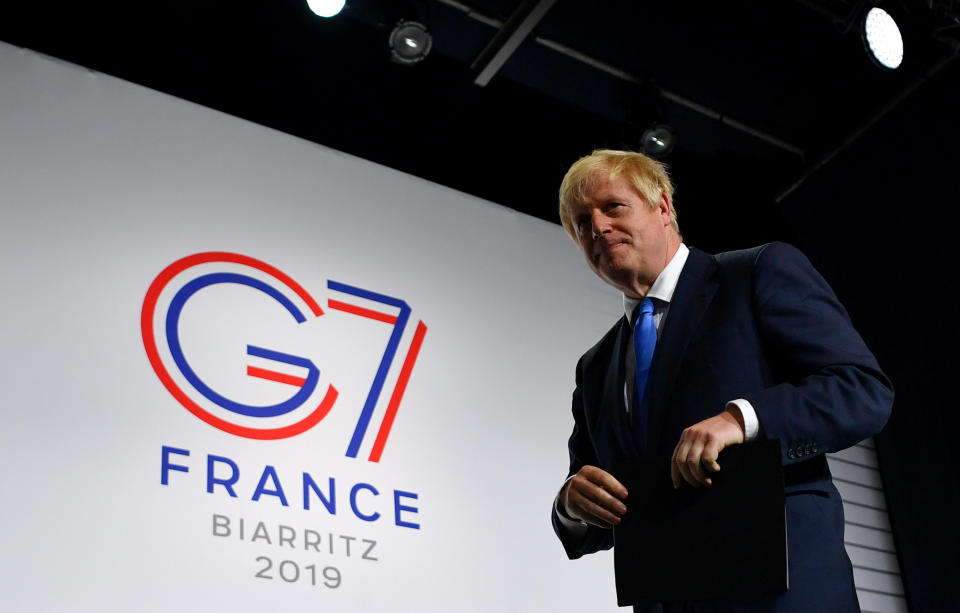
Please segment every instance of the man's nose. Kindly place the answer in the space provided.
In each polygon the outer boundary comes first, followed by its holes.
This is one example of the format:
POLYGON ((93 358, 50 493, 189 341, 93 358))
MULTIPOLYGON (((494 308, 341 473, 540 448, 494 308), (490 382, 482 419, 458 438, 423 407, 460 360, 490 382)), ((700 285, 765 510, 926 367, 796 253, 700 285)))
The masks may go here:
POLYGON ((594 210, 591 216, 591 225, 592 237, 595 239, 610 231, 609 220, 601 211, 594 210))

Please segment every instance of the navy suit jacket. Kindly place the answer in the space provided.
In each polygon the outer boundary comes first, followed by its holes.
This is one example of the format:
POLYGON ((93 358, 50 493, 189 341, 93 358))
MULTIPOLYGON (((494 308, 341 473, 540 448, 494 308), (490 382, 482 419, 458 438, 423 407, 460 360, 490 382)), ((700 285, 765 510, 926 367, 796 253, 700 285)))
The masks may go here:
MULTIPOLYGON (((692 248, 678 283, 657 344, 648 385, 648 454, 670 456, 684 428, 720 413, 731 399, 746 398, 755 409, 760 423, 759 438, 780 438, 785 482, 790 589, 784 594, 767 597, 637 606, 635 611, 721 611, 792 612, 809 611, 847 613, 858 610, 850 563, 843 546, 843 509, 823 454, 845 448, 878 432, 887 421, 893 400, 892 387, 827 283, 798 250, 781 242, 712 256, 692 248)), ((613 465, 640 457, 624 405, 624 356, 631 331, 624 317, 578 361, 573 405, 574 427, 569 443, 571 476, 586 464, 610 470, 613 465)), ((613 546, 612 531, 589 526, 584 538, 577 538, 559 523, 554 510, 553 525, 570 559, 613 546)), ((723 565, 723 552, 689 552, 712 556, 723 565)))

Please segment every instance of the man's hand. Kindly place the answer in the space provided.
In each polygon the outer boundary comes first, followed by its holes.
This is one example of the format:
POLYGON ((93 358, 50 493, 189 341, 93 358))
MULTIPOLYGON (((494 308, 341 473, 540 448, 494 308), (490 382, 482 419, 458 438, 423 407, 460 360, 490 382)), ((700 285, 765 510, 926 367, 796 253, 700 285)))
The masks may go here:
POLYGON ((696 488, 712 485, 712 481, 706 473, 720 471, 720 466, 717 462, 718 455, 725 447, 744 442, 744 427, 739 408, 729 408, 718 415, 697 423, 685 429, 673 453, 671 464, 671 477, 674 488, 679 489, 681 478, 696 488))
POLYGON ((621 501, 627 497, 628 491, 612 475, 597 467, 588 465, 583 467, 565 483, 559 494, 559 501, 564 512, 570 517, 607 530, 620 523, 621 518, 626 512, 626 507, 621 501))

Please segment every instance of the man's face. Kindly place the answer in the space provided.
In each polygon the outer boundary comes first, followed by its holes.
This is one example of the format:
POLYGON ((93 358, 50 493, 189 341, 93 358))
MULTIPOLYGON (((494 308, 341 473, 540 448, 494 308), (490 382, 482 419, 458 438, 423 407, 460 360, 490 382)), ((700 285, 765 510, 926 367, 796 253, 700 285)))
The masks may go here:
POLYGON ((592 184, 581 201, 570 207, 569 214, 580 246, 591 269, 605 281, 634 298, 643 297, 667 263, 675 248, 672 244, 679 244, 679 238, 671 228, 672 215, 666 195, 662 197, 656 208, 650 206, 623 177, 609 178, 607 172, 599 172, 592 177, 592 184))

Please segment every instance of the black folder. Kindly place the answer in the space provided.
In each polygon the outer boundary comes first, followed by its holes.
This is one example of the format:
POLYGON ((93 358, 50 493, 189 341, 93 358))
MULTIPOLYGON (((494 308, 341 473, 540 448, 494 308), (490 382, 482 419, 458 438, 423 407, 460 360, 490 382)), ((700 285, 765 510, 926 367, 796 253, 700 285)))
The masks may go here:
POLYGON ((614 528, 616 589, 619 605, 771 594, 785 591, 788 586, 787 549, 783 476, 779 440, 772 439, 731 446, 717 458, 722 470, 711 474, 713 485, 697 489, 684 482, 678 490, 674 490, 670 478, 670 458, 653 457, 614 468, 614 475, 628 490, 627 511, 620 525, 614 528))

